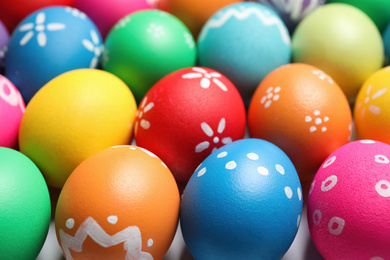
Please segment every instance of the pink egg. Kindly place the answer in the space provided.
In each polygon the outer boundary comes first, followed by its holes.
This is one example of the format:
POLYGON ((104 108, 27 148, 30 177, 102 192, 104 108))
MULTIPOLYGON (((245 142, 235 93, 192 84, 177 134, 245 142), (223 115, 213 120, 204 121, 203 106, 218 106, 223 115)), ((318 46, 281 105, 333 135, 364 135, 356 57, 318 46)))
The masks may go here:
POLYGON ((73 6, 82 11, 86 13, 94 22, 98 28, 103 38, 105 38, 112 27, 123 17, 127 15, 136 11, 147 9, 151 9, 155 7, 157 0, 126 0, 128 1, 120 0, 74 0, 73 6))
POLYGON ((338 149, 327 158, 318 171, 311 185, 308 200, 308 219, 310 232, 315 245, 323 257, 328 260, 337 259, 353 259, 380 260, 389 259, 390 253, 390 151, 390 145, 378 141, 366 140, 359 140, 347 144, 338 149))
POLYGON ((0 75, 0 147, 7 147, 16 149, 18 146, 18 141, 19 125, 25 110, 25 105, 21 95, 17 88, 4 76, 0 75))

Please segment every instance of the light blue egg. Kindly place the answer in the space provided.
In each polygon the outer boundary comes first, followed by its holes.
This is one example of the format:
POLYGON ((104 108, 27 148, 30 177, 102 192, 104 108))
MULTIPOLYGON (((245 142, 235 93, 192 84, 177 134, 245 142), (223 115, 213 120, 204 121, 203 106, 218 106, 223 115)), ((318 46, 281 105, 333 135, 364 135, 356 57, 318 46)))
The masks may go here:
POLYGON ((270 142, 259 139, 243 139, 223 146, 206 158, 193 174, 184 191, 181 205, 180 220, 183 237, 190 252, 195 259, 281 259, 292 243, 299 227, 302 211, 302 189, 297 173, 291 161, 282 150, 270 142))
POLYGON ((229 78, 236 86, 240 92, 246 104, 249 104, 250 99, 254 91, 262 79, 270 72, 280 66, 290 63, 291 53, 290 35, 285 25, 279 16, 270 8, 261 4, 250 2, 242 2, 230 5, 222 9, 211 17, 202 28, 198 40, 199 62, 200 66, 208 67, 219 71, 229 78))
POLYGON ((55 77, 65 72, 76 69, 83 68, 97 68, 103 47, 100 33, 92 21, 83 13, 74 8, 57 6, 40 9, 31 14, 22 21, 12 33, 6 56, 5 67, 5 76, 10 79, 20 91, 27 103, 32 97, 42 86, 55 77))

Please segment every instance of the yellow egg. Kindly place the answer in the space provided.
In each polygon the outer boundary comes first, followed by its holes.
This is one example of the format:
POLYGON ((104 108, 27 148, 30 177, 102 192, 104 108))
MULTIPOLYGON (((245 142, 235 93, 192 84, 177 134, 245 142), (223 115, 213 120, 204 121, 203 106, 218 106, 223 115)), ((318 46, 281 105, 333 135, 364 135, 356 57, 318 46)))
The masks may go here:
POLYGON ((358 94, 354 108, 354 117, 357 136, 360 139, 372 139, 388 143, 390 143, 390 91, 388 87, 390 79, 390 65, 372 74, 364 83, 358 94))
POLYGON ((47 182, 51 186, 61 188, 70 174, 81 161, 98 151, 114 145, 129 144, 132 138, 132 130, 137 108, 134 96, 124 82, 109 72, 93 69, 80 69, 65 73, 53 79, 40 89, 28 104, 24 115, 22 119, 19 136, 20 150, 32 160, 39 167, 47 182))

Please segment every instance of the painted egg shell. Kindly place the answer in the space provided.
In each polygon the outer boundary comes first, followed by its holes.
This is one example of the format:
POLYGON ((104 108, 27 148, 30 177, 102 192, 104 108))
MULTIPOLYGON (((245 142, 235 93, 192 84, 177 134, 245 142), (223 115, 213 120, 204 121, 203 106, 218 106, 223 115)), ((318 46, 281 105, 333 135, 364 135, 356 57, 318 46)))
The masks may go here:
POLYGON ((385 54, 385 62, 388 66, 390 63, 390 22, 389 25, 385 27, 385 29, 382 35, 383 42, 384 46, 385 54))
POLYGON ((105 149, 89 157, 74 170, 65 184, 59 197, 55 218, 57 237, 66 259, 162 259, 169 247, 175 234, 178 220, 180 201, 179 192, 175 181, 170 171, 158 157, 144 149, 133 146, 118 146, 105 149))
POLYGON ((169 167, 178 182, 186 183, 196 168, 209 154, 225 144, 244 137, 246 122, 245 108, 241 97, 234 85, 223 75, 211 69, 198 67, 192 67, 174 72, 163 78, 150 89, 140 104, 135 124, 135 138, 136 144, 151 151, 161 158, 169 167))
POLYGON ((0 147, 7 147, 17 149, 18 147, 18 140, 19 128, 21 120, 25 110, 25 105, 23 101, 22 97, 17 88, 4 76, 0 75, 0 147))
POLYGON ((129 14, 139 10, 148 9, 154 8, 154 0, 130 0, 132 1, 114 0, 109 1, 103 0, 74 0, 73 6, 82 11, 86 13, 94 22, 102 34, 104 39, 108 33, 113 26, 122 18, 129 14))
POLYGON ((257 3, 246 2, 242 2, 225 7, 211 17, 206 23, 202 29, 198 39, 199 62, 200 66, 208 67, 219 71, 230 79, 235 85, 241 94, 245 103, 249 103, 250 98, 256 88, 262 79, 270 72, 274 69, 290 62, 291 51, 290 42, 290 36, 286 27, 277 14, 270 8, 257 3))
POLYGON ((83 68, 96 68, 98 64, 102 51, 102 42, 99 31, 90 19, 83 13, 70 7, 48 7, 37 11, 31 14, 23 20, 13 32, 9 43, 5 67, 5 74, 18 88, 27 103, 32 97, 42 86, 55 77, 65 72, 76 69, 83 68))
POLYGON ((279 1, 281 0, 251 0, 270 7, 278 13, 288 28, 292 33, 296 26, 304 17, 317 8, 325 3, 325 0, 285 0, 279 1))
POLYGON ((188 28, 177 18, 169 13, 157 10, 149 10, 145 11, 140 11, 129 15, 121 19, 110 32, 105 42, 105 48, 102 63, 104 69, 116 75, 124 81, 131 89, 137 101, 140 101, 149 89, 161 78, 174 71, 182 68, 194 66, 196 61, 196 47, 195 42, 188 28))
POLYGON ((5 55, 7 48, 9 40, 9 34, 7 29, 4 25, 0 19, 0 71, 2 71, 4 60, 5 55))
POLYGON ((322 162, 335 150, 348 142, 351 134, 352 124, 351 110, 345 95, 335 81, 322 71, 313 66, 305 64, 291 64, 279 68, 270 73, 259 85, 251 101, 248 112, 248 125, 250 136, 267 140, 279 146, 290 158, 294 164, 302 181, 311 181, 322 162))
POLYGON ((382 32, 390 21, 390 1, 386 0, 327 0, 327 3, 343 3, 353 5, 361 10, 373 20, 379 30, 382 32))
POLYGON ((389 166, 390 146, 382 142, 369 140, 358 140, 343 146, 330 155, 324 162, 318 171, 312 183, 308 199, 308 220, 311 236, 318 250, 325 259, 361 259, 380 260, 387 259, 390 254, 390 222, 389 218, 390 210, 389 204, 390 196, 390 170, 389 166))
POLYGON ((388 143, 390 143, 390 109, 389 105, 390 99, 390 93, 388 90, 388 82, 390 79, 390 66, 373 73, 368 79, 367 79, 360 90, 355 103, 354 110, 354 118, 357 137, 360 139, 372 139, 388 143))
POLYGON ((114 145, 129 144, 132 138, 132 130, 137 108, 134 97, 124 82, 115 76, 105 71, 93 69, 79 69, 62 74, 49 82, 36 94, 28 105, 21 122, 19 137, 20 150, 35 162, 41 171, 50 186, 61 188, 70 174, 80 162, 89 156, 98 151, 114 145))
POLYGON ((195 37, 198 35, 201 29, 208 19, 216 12, 220 9, 230 4, 240 2, 240 0, 215 0, 211 1, 205 0, 189 0, 185 1, 179 0, 158 0, 157 3, 158 8, 173 14, 186 24, 186 25, 190 30, 195 37))
POLYGON ((10 1, 0 1, 0 15, 1 19, 6 26, 9 32, 13 31, 20 21, 33 12, 41 8, 49 6, 58 5, 64 5, 66 6, 71 4, 74 0, 33 0, 35 1, 27 0, 14 0, 10 1))
POLYGON ((30 159, 18 151, 8 148, 0 147, 0 206, 1 210, 0 225, 0 258, 3 260, 26 259, 36 259, 45 241, 49 228, 51 213, 51 209, 50 198, 48 188, 42 175, 39 170, 30 159))
POLYGON ((222 147, 205 159, 196 170, 189 181, 183 193, 180 214, 180 220, 183 237, 190 252, 195 259, 281 259, 290 246, 294 239, 300 223, 302 208, 302 196, 301 185, 296 171, 292 163, 284 152, 272 143, 258 139, 244 139, 233 142, 222 147))
POLYGON ((350 5, 334 3, 334 4, 325 4, 308 15, 300 22, 295 31, 292 38, 292 51, 293 61, 310 64, 319 68, 331 76, 341 87, 350 102, 354 101, 361 86, 367 77, 382 67, 384 60, 384 49, 381 35, 374 23, 360 10, 350 5))

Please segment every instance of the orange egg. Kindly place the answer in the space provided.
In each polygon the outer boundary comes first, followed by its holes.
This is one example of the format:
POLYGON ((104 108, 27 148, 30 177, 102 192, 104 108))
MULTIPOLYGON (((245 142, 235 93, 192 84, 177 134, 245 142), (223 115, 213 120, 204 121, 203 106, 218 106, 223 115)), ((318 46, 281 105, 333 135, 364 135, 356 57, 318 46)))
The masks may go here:
POLYGON ((294 164, 302 181, 311 181, 320 165, 332 152, 349 141, 351 135, 352 123, 351 111, 346 97, 342 90, 332 78, 314 66, 296 63, 280 67, 268 74, 255 91, 250 104, 248 114, 248 126, 251 137, 268 140, 281 148, 290 158, 294 164))
POLYGON ((168 250, 175 234, 179 215, 180 198, 177 186, 173 176, 164 163, 152 153, 144 149, 133 146, 115 146, 98 152, 84 160, 72 173, 62 189, 56 209, 55 222, 57 237, 66 259, 162 259, 168 250))
POLYGON ((174 15, 180 19, 190 30, 195 37, 198 35, 202 27, 209 18, 217 11, 225 6, 242 1, 238 0, 211 0, 213 1, 205 0, 159 0, 158 3, 158 8, 168 12, 174 15))

